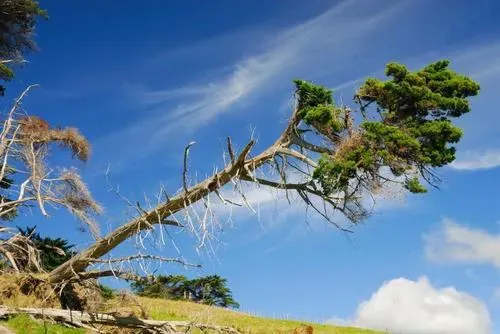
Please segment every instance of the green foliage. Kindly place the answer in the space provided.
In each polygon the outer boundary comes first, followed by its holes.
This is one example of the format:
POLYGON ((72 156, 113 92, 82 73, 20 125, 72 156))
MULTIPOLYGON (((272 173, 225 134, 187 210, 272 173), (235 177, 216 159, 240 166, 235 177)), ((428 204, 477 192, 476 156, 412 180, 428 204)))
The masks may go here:
POLYGON ((99 284, 99 288, 101 296, 106 300, 109 300, 115 297, 115 290, 109 287, 99 284))
MULTIPOLYGON (((14 182, 12 175, 14 174, 14 170, 9 166, 5 166, 5 171, 3 179, 0 180, 0 190, 7 190, 11 187, 14 182)), ((0 219, 6 221, 10 221, 14 219, 17 215, 17 210, 14 208, 4 207, 4 211, 11 210, 1 215, 0 219)), ((0 200, 4 203, 12 202, 14 200, 6 194, 0 193, 0 200)), ((4 167, 0 165, 0 169, 4 167)))
MULTIPOLYGON (((0 79, 4 81, 10 81, 14 77, 14 73, 12 69, 9 68, 6 64, 0 63, 0 79)), ((4 87, 2 86, 0 86, 0 95, 3 95, 4 93, 4 87)))
MULTIPOLYGON (((479 84, 467 77, 456 73, 448 68, 449 63, 446 59, 431 64, 418 71, 413 72, 403 65, 396 63, 389 63, 385 71, 390 80, 383 81, 373 78, 367 79, 355 97, 363 116, 363 121, 353 135, 345 136, 337 144, 334 154, 322 154, 312 176, 319 184, 326 195, 345 189, 355 180, 361 182, 381 180, 380 169, 387 166, 395 177, 404 177, 404 187, 412 193, 422 193, 427 191, 415 173, 428 180, 432 168, 445 166, 455 160, 455 145, 463 135, 462 130, 452 123, 452 119, 461 116, 470 111, 469 97, 477 95, 479 91, 479 84)), ((332 101, 331 92, 324 87, 301 81, 296 81, 301 120, 321 134, 326 135, 323 125, 335 123, 334 132, 339 133, 345 129, 342 112, 337 110, 332 101)))
MULTIPOLYGON (((47 17, 47 13, 40 8, 37 1, 29 0, 18 0, 14 1, 0 1, 0 61, 13 61, 17 60, 28 51, 35 49, 35 44, 33 38, 37 18, 42 17, 47 17)), ((12 63, 0 63, 0 80, 5 81, 10 81, 14 75, 13 69, 9 66, 12 63)), ((0 95, 4 94, 5 87, 0 84, 0 95)))
POLYGON ((217 306, 238 308, 239 304, 233 299, 231 291, 226 285, 227 284, 227 280, 217 275, 211 275, 187 281, 186 289, 192 300, 198 301, 204 304, 217 306))
POLYGON ((296 94, 298 98, 298 108, 301 110, 307 107, 316 107, 322 105, 332 105, 333 101, 333 95, 331 90, 326 87, 313 84, 309 82, 302 80, 294 80, 296 87, 296 94))
POLYGON ((428 191, 427 190, 420 182, 418 178, 414 177, 415 178, 410 178, 405 181, 405 188, 411 192, 414 193, 425 193, 428 191))
POLYGON ((186 290, 185 286, 188 280, 185 276, 181 275, 169 275, 165 276, 161 275, 157 275, 151 280, 146 281, 134 282, 131 285, 133 291, 139 295, 142 296, 157 298, 173 299, 173 300, 185 298, 184 293, 186 290))
POLYGON ((32 240, 36 247, 40 252, 40 259, 42 268, 47 271, 51 271, 71 258, 71 257, 77 253, 71 249, 75 246, 68 244, 67 240, 59 238, 41 237, 39 233, 35 232, 36 226, 34 227, 27 227, 26 229, 18 228, 19 232, 23 235, 28 237, 32 240))
MULTIPOLYGON (((313 178, 317 180, 321 186, 325 195, 329 195, 348 186, 349 180, 356 176, 357 168, 354 159, 332 159, 328 154, 323 154, 319 160, 318 166, 313 173, 313 178)), ((358 151, 352 153, 356 154, 362 153, 358 151)))
POLYGON ((169 275, 167 276, 159 275, 150 280, 145 280, 131 283, 132 290, 140 296, 178 300, 189 300, 205 304, 226 307, 232 307, 236 308, 240 305, 233 299, 231 290, 227 286, 227 280, 217 275, 208 276, 192 279, 191 280, 182 275, 169 275))
POLYGON ((345 129, 345 123, 342 117, 342 110, 333 104, 333 93, 329 88, 317 85, 301 80, 295 80, 296 90, 296 95, 298 99, 299 117, 307 124, 315 128, 317 132, 327 137, 335 136, 343 130, 345 129))

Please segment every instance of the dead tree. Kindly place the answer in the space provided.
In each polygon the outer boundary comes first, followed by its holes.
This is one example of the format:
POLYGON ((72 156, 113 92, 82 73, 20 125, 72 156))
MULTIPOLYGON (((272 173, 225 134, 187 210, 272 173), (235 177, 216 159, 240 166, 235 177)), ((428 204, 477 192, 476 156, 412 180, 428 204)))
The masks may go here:
MULTIPOLYGON (((0 184, 2 188, 0 198, 0 219, 4 221, 4 225, 8 225, 10 220, 14 219, 16 214, 32 207, 37 207, 43 216, 49 216, 47 207, 61 207, 68 210, 90 228, 95 237, 99 238, 99 229, 94 217, 102 211, 99 204, 95 202, 86 186, 75 169, 64 168, 57 170, 53 170, 48 166, 47 161, 50 146, 54 144, 68 150, 79 160, 86 161, 90 154, 90 146, 86 139, 74 128, 53 128, 45 121, 37 117, 27 115, 22 108, 22 101, 28 93, 34 86, 30 86, 15 100, 13 105, 5 116, 0 133, 0 184)), ((31 271, 39 272, 41 267, 37 263, 36 249, 31 244, 29 239, 18 234, 12 234, 8 228, 1 228, 0 233, 11 237, 0 242, 0 255, 7 259, 13 269, 19 271, 29 267, 31 271)))

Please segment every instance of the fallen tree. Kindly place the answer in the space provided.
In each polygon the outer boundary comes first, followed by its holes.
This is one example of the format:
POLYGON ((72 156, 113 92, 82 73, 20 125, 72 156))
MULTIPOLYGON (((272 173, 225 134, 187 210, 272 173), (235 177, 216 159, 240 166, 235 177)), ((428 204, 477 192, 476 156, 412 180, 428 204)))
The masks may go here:
POLYGON ((185 321, 164 321, 141 319, 131 315, 122 315, 115 313, 90 313, 77 311, 45 308, 9 308, 4 306, 0 306, 0 319, 6 320, 10 317, 22 314, 27 314, 38 319, 49 320, 66 324, 73 327, 84 328, 97 332, 101 332, 102 326, 144 330, 150 333, 170 334, 187 333, 195 329, 205 332, 209 331, 219 333, 237 334, 241 332, 231 327, 211 325, 185 321))

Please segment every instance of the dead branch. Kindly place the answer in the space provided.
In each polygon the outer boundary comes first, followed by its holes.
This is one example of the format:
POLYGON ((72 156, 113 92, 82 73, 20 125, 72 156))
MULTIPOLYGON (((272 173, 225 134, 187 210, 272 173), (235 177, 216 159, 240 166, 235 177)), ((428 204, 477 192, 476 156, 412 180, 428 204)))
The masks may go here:
POLYGON ((300 136, 295 133, 291 136, 291 139, 292 143, 302 148, 304 148, 313 152, 320 153, 326 153, 330 154, 334 152, 330 149, 310 143, 305 140, 300 136))
MULTIPOLYGON (((186 177, 187 169, 187 158, 191 144, 186 147, 184 155, 183 186, 183 192, 171 198, 128 222, 95 243, 50 273, 49 280, 53 283, 59 283, 72 277, 77 273, 83 272, 93 259, 98 259, 132 236, 145 230, 180 211, 190 207, 194 203, 237 179, 244 177, 261 166, 273 160, 276 155, 283 154, 291 155, 296 158, 312 165, 316 164, 301 153, 287 149, 291 144, 291 136, 296 126, 301 121, 295 110, 286 129, 272 146, 253 158, 247 159, 249 153, 254 144, 253 139, 248 143, 234 160, 222 170, 194 186, 188 189, 186 177)), ((193 225, 188 209, 186 210, 188 220, 193 225)), ((204 232, 199 240, 204 240, 205 236, 204 232)), ((199 222, 204 223, 204 219, 199 222)))
POLYGON ((141 319, 131 315, 121 315, 117 313, 91 313, 76 311, 46 308, 47 309, 29 308, 11 308, 4 306, 0 306, 0 319, 6 319, 21 314, 27 314, 39 319, 49 319, 53 321, 81 328, 91 328, 94 332, 99 332, 98 326, 110 326, 122 328, 146 330, 153 333, 168 334, 186 333, 192 329, 217 331, 219 333, 227 333, 236 334, 241 333, 232 327, 189 322, 187 321, 165 321, 141 319))
POLYGON ((30 236, 25 236, 19 233, 13 233, 6 229, 2 229, 2 232, 11 234, 12 236, 6 239, 0 241, 0 258, 2 257, 7 260, 13 270, 17 272, 26 271, 39 273, 44 272, 41 265, 39 250, 37 248, 30 238, 30 236))
POLYGON ((182 173, 183 181, 183 186, 184 192, 188 193, 186 192, 188 191, 187 180, 187 164, 188 156, 190 149, 195 143, 194 141, 192 142, 190 142, 186 147, 184 151, 184 158, 183 175, 182 173))
POLYGON ((74 278, 67 280, 67 282, 72 282, 74 281, 79 282, 91 279, 94 279, 106 277, 112 277, 119 278, 123 279, 127 281, 142 281, 145 277, 138 275, 131 271, 126 271, 114 270, 110 269, 108 270, 101 270, 103 271, 96 270, 92 270, 79 273, 75 274, 74 278))
POLYGON ((239 154, 234 164, 229 165, 223 170, 202 182, 192 187, 186 192, 181 193, 151 210, 116 229, 107 236, 99 240, 86 250, 78 254, 67 262, 54 270, 49 276, 49 280, 53 283, 61 282, 74 276, 75 272, 83 272, 86 267, 90 264, 90 259, 100 258, 114 248, 130 237, 146 229, 150 229, 152 225, 157 224, 167 217, 172 215, 186 208, 186 203, 194 203, 229 182, 237 175, 244 173, 245 168, 254 168, 248 166, 260 166, 270 159, 274 155, 276 148, 270 150, 259 156, 252 159, 246 160, 248 154, 254 143, 250 141, 239 154))
POLYGON ((228 151, 230 158, 231 163, 234 163, 235 159, 234 152, 232 147, 232 143, 230 137, 227 137, 227 145, 228 151))
POLYGON ((21 107, 22 102, 28 93, 35 85, 31 85, 26 88, 14 102, 2 123, 2 127, 0 135, 0 179, 4 183, 0 200, 0 217, 8 218, 15 214, 18 209, 36 205, 43 216, 49 216, 49 207, 62 207, 68 210, 81 221, 88 226, 95 236, 99 236, 97 224, 93 217, 101 212, 100 206, 93 199, 87 188, 75 170, 64 169, 58 174, 49 168, 46 161, 50 151, 49 146, 54 143, 68 149, 80 160, 86 161, 90 154, 90 146, 87 140, 75 128, 53 128, 45 121, 37 117, 26 115, 21 107), (9 174, 16 174, 15 178, 9 174))
POLYGON ((101 259, 91 259, 90 262, 99 263, 108 263, 127 262, 140 259, 141 260, 156 260, 162 262, 175 263, 180 264, 187 267, 194 267, 199 268, 202 266, 198 264, 192 264, 185 261, 179 258, 167 258, 159 256, 152 255, 146 254, 139 254, 121 258, 101 259))

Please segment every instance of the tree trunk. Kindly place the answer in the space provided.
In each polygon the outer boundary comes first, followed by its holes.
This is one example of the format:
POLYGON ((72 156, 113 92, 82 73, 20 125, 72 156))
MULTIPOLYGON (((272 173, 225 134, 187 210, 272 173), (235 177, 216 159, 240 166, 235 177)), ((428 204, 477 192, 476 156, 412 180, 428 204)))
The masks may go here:
POLYGON ((160 224, 168 217, 182 210, 206 196, 210 193, 221 188, 231 181, 233 177, 246 175, 270 160, 274 156, 281 146, 280 140, 259 155, 251 159, 245 160, 253 144, 252 140, 242 151, 235 162, 229 165, 223 170, 171 199, 164 202, 153 209, 123 225, 112 232, 52 271, 49 275, 49 281, 52 283, 59 283, 75 276, 75 273, 83 272, 92 262, 91 260, 100 258, 108 253, 127 239, 143 230, 150 229, 153 224, 160 224))
POLYGON ((155 224, 160 224, 168 217, 182 210, 229 183, 234 178, 244 178, 280 153, 289 154, 293 151, 297 156, 301 153, 286 149, 292 144, 296 126, 300 121, 298 110, 295 110, 290 119, 286 128, 275 143, 254 158, 246 159, 254 143, 253 139, 246 145, 237 157, 234 156, 229 138, 228 139, 228 148, 232 162, 221 171, 188 189, 176 196, 162 203, 155 208, 121 226, 89 247, 55 269, 49 275, 49 281, 55 284, 60 283, 73 277, 84 270, 92 263, 92 259, 98 259, 105 255, 129 238, 143 230, 149 229, 155 224))

